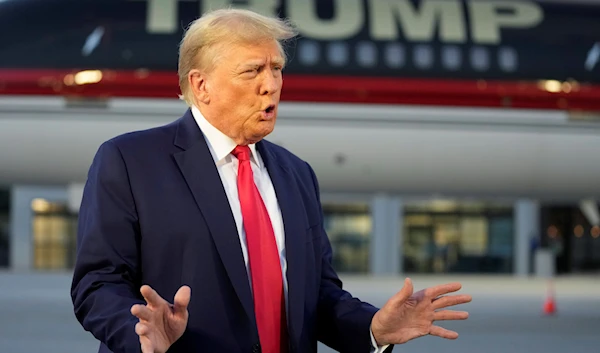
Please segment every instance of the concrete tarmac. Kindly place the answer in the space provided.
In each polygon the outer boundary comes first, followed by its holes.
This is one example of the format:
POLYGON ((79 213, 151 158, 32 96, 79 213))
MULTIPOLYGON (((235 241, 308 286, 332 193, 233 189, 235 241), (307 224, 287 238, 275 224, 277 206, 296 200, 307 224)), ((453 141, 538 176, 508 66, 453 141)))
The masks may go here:
MULTIPOLYGON (((556 353, 600 353, 600 285, 599 276, 562 277, 555 280, 557 312, 554 316, 543 315, 542 309, 548 281, 532 279, 517 279, 507 276, 412 276, 416 290, 438 284, 457 280, 463 284, 463 292, 473 295, 474 302, 454 308, 469 311, 470 319, 459 322, 439 322, 441 326, 458 331, 460 336, 457 340, 451 341, 429 336, 417 339, 396 348, 393 352, 414 353, 432 352, 491 353, 528 353, 533 352, 556 353)), ((99 343, 79 326, 73 314, 69 295, 70 273, 35 273, 31 274, 0 272, 0 353, 73 353, 96 352, 99 343)), ((356 296, 380 306, 402 286, 403 277, 376 278, 342 275, 348 290, 356 296)), ((330 353, 334 351, 320 344, 319 353, 330 353)))

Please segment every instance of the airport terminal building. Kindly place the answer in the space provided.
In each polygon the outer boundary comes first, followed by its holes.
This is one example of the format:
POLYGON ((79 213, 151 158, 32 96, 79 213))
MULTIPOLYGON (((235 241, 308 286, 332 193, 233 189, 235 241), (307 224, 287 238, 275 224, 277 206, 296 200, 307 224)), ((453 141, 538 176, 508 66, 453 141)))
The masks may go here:
POLYGON ((78 209, 91 160, 102 142, 119 134, 166 124, 182 116, 187 106, 177 98, 177 48, 184 26, 207 9, 225 5, 243 6, 265 13, 290 17, 302 35, 287 47, 289 57, 277 126, 269 140, 282 145, 311 164, 319 178, 326 228, 334 250, 334 265, 340 272, 385 275, 408 273, 486 273, 530 275, 549 255, 556 273, 582 273, 600 270, 600 50, 600 4, 581 1, 499 1, 433 0, 382 2, 371 0, 309 1, 305 0, 257 1, 165 1, 97 0, 61 11, 53 9, 61 3, 38 0, 19 6, 19 1, 0 2, 0 31, 12 35, 0 44, 0 266, 17 271, 68 270, 74 265, 78 209), (44 15, 50 11, 57 12, 56 27, 44 15))

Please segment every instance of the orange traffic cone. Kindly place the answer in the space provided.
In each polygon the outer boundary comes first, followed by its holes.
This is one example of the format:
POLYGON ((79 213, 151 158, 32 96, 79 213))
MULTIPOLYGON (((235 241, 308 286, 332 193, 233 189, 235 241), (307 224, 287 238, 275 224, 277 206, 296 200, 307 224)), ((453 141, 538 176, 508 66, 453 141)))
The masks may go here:
POLYGON ((556 306, 553 283, 550 280, 548 284, 547 296, 543 306, 543 310, 544 314, 548 315, 552 315, 556 313, 556 306))

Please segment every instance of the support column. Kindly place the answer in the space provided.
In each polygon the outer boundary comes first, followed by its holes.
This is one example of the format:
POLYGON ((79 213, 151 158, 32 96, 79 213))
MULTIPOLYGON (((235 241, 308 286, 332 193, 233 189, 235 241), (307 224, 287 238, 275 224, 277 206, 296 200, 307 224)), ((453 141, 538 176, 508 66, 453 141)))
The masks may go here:
POLYGON ((82 202, 85 185, 85 183, 73 183, 68 185, 67 191, 68 199, 68 207, 71 212, 78 214, 82 202))
POLYGON ((400 246, 403 226, 402 221, 402 203, 400 198, 394 197, 384 194, 378 194, 373 199, 371 204, 372 224, 372 233, 370 251, 370 257, 371 273, 375 275, 384 275, 397 274, 401 272, 401 258, 402 250, 400 246))
POLYGON ((52 187, 30 186, 16 185, 11 188, 10 229, 9 237, 10 241, 9 268, 16 271, 27 271, 33 269, 34 262, 33 255, 34 246, 32 232, 32 218, 33 214, 31 206, 31 202, 36 198, 42 198, 54 202, 67 202, 67 192, 65 187, 52 187))
POLYGON ((398 223, 397 226, 396 238, 397 244, 395 253, 396 259, 396 263, 394 268, 397 270, 396 274, 404 274, 404 228, 404 204, 400 198, 396 198, 397 206, 397 215, 396 219, 398 223))
POLYGON ((540 213, 538 201, 527 199, 522 199, 515 202, 514 213, 515 223, 513 265, 515 276, 524 277, 530 275, 531 248, 530 248, 532 237, 540 237, 540 213))

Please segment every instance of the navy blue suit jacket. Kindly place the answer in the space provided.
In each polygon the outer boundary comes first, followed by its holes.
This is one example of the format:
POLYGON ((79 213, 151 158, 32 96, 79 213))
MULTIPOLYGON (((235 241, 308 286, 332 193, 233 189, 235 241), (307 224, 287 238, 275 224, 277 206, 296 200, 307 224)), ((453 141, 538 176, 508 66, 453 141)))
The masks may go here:
MULTIPOLYGON (((134 330, 137 319, 129 312, 132 305, 144 302, 138 291, 142 284, 149 284, 165 299, 172 302, 175 293, 183 285, 189 285, 192 290, 187 330, 168 352, 203 352, 236 353, 260 351, 250 287, 234 219, 216 167, 202 134, 189 109, 184 116, 169 125, 119 136, 102 144, 91 165, 79 214, 77 257, 71 291, 76 316, 83 327, 101 341, 99 352, 129 353, 140 351, 139 339, 134 330)), ((272 180, 283 216, 288 266, 289 300, 288 322, 291 351, 295 353, 317 352, 317 339, 342 352, 368 353, 371 349, 369 327, 376 308, 353 297, 344 290, 331 264, 332 250, 324 229, 317 180, 310 166, 283 148, 262 140, 257 146, 272 180)))

